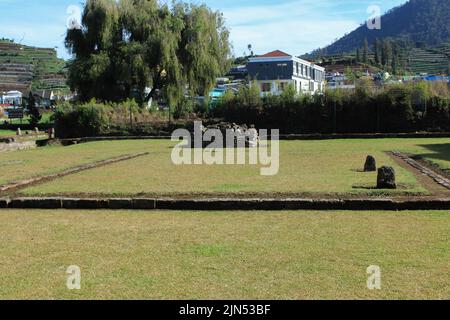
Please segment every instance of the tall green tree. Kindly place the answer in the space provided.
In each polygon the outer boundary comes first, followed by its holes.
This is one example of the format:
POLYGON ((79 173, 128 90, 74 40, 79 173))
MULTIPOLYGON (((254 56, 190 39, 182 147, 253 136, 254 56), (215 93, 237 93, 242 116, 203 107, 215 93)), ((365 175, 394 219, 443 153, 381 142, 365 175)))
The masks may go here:
POLYGON ((375 62, 376 65, 380 65, 381 60, 380 59, 380 51, 381 47, 380 40, 377 38, 376 38, 374 46, 375 62))
POLYGON ((399 62, 399 55, 398 48, 395 42, 393 42, 392 45, 392 55, 391 64, 392 72, 394 75, 398 74, 399 62))
POLYGON ((367 64, 368 62, 368 60, 369 46, 368 41, 366 37, 364 41, 363 54, 363 62, 367 64))
POLYGON ((42 116, 40 113, 39 109, 36 105, 36 101, 34 96, 30 91, 28 99, 28 112, 30 116, 30 124, 34 127, 36 127, 38 125, 42 118, 42 116))
POLYGON ((105 101, 122 101, 134 97, 141 105, 160 94, 171 104, 176 104, 184 98, 186 90, 192 95, 205 95, 215 83, 215 79, 226 71, 230 54, 229 33, 225 26, 223 16, 218 12, 211 11, 207 6, 190 5, 180 2, 174 2, 170 7, 155 0, 87 0, 82 17, 82 29, 68 30, 66 38, 66 46, 73 56, 69 66, 69 83, 73 90, 77 91, 83 102, 95 98, 105 101))
POLYGON ((392 56, 392 46, 390 41, 388 40, 383 40, 383 45, 382 49, 381 62, 384 67, 386 67, 388 66, 392 56))

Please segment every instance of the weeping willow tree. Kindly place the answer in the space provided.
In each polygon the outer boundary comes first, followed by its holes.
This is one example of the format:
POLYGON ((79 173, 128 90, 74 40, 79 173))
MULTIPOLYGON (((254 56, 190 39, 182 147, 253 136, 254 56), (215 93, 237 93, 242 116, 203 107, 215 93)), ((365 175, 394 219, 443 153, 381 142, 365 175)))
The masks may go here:
POLYGON ((81 100, 85 101, 94 98, 105 101, 122 101, 132 97, 142 104, 155 97, 158 93, 163 95, 170 104, 176 104, 186 95, 206 95, 214 85, 215 79, 227 70, 230 52, 229 35, 221 13, 212 11, 204 5, 199 6, 180 2, 173 2, 170 6, 160 4, 155 0, 87 0, 82 16, 81 29, 68 30, 66 37, 66 46, 73 57, 69 65, 69 83, 72 89, 77 91, 81 100))

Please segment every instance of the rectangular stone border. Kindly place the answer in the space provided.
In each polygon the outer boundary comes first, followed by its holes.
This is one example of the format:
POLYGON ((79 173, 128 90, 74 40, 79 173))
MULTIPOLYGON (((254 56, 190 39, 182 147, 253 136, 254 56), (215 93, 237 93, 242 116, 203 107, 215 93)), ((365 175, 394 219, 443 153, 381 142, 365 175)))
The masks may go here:
MULTIPOLYGON (((364 133, 332 134, 280 134, 279 136, 280 140, 323 140, 346 139, 374 139, 397 138, 446 138, 450 137, 450 132, 421 132, 417 133, 364 133)), ((171 136, 167 135, 161 136, 110 136, 88 137, 61 139, 60 141, 64 144, 70 145, 74 143, 82 143, 98 141, 132 140, 170 140, 171 136)))
POLYGON ((429 177, 435 181, 436 183, 449 190, 450 190, 450 180, 434 171, 421 164, 405 154, 397 151, 393 151, 392 154, 397 157, 399 158, 421 173, 429 177))
POLYGON ((134 159, 140 157, 145 156, 151 154, 148 152, 144 152, 142 153, 128 155, 107 159, 70 168, 57 173, 45 175, 10 183, 4 185, 0 185, 0 192, 4 192, 18 189, 23 188, 39 183, 48 182, 48 181, 84 171, 120 162, 134 159))
POLYGON ((389 211, 422 210, 450 210, 450 198, 399 201, 391 199, 213 199, 191 200, 132 198, 92 199, 64 198, 16 198, 14 199, 0 199, 0 209, 56 209, 105 210, 189 210, 200 211, 250 211, 257 210, 264 211, 309 210, 325 211, 334 210, 359 211, 370 211, 374 210, 389 211))

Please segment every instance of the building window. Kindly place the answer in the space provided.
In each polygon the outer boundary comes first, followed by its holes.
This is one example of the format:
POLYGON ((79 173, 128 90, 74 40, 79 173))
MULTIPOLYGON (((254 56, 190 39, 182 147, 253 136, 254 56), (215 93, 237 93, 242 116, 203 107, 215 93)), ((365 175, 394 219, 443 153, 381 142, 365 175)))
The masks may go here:
POLYGON ((284 92, 287 87, 287 83, 286 82, 283 82, 279 83, 279 84, 278 88, 280 92, 284 92))
POLYGON ((261 91, 264 93, 271 92, 271 83, 262 83, 261 86, 261 91))

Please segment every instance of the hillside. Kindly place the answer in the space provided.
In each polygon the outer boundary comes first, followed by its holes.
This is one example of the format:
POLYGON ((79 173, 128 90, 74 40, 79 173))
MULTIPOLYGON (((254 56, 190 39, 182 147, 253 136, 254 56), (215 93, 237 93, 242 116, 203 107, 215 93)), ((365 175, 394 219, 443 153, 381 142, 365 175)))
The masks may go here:
POLYGON ((382 26, 381 30, 369 30, 365 24, 332 44, 324 48, 319 50, 320 53, 330 55, 351 52, 362 46, 366 38, 371 46, 377 38, 381 39, 388 38, 402 38, 414 42, 421 42, 431 46, 437 46, 445 42, 450 40, 450 0, 411 0, 403 5, 393 9, 383 16, 381 20, 382 26))
POLYGON ((413 73, 424 73, 435 74, 448 73, 448 62, 450 58, 450 53, 447 57, 444 50, 438 49, 446 47, 439 47, 440 48, 427 49, 416 48, 412 48, 409 54, 407 64, 409 72, 410 71, 413 73))
MULTIPOLYGON (((412 74, 410 75, 425 74, 450 74, 450 42, 433 47, 417 47, 411 44, 407 44, 403 42, 392 41, 391 43, 395 43, 397 49, 398 69, 396 74, 403 75, 412 74)), ((388 65, 384 66, 375 62, 376 58, 374 52, 374 47, 370 47, 368 53, 368 60, 366 64, 362 61, 357 61, 357 55, 355 52, 351 53, 334 55, 322 55, 319 57, 314 57, 330 72, 342 72, 348 69, 355 71, 363 72, 367 70, 374 73, 384 70, 386 71, 393 72, 392 65, 392 58, 388 60, 388 65)), ((311 59, 311 56, 304 56, 302 57, 311 59)))
POLYGON ((25 91, 43 89, 47 89, 64 92, 68 90, 66 83, 65 70, 65 64, 64 60, 57 58, 56 50, 48 48, 39 48, 22 45, 14 43, 8 40, 0 40, 0 92, 5 91, 14 90, 25 91))

